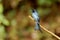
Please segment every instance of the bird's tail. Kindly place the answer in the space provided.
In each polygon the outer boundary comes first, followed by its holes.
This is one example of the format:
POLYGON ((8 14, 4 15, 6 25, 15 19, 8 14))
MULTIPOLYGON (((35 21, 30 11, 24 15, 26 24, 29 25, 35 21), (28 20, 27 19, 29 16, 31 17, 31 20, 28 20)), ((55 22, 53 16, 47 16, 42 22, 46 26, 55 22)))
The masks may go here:
POLYGON ((43 31, 41 29, 39 23, 36 23, 35 30, 37 30, 41 32, 43 31))

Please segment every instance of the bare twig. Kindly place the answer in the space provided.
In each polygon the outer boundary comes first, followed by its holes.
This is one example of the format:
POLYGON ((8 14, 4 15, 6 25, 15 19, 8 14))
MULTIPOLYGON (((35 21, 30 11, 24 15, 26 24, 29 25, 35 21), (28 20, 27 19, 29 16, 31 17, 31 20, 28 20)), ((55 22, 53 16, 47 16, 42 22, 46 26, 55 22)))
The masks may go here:
POLYGON ((52 35, 58 39, 60 40, 60 37, 56 35, 52 32, 48 30, 47 29, 40 25, 41 28, 52 35))
MULTIPOLYGON (((50 34, 55 37, 59 40, 60 40, 60 37, 55 34, 52 32, 48 30, 41 25, 40 24, 40 28, 41 28, 50 34)), ((29 14, 29 18, 33 20, 35 20, 30 16, 29 14)))

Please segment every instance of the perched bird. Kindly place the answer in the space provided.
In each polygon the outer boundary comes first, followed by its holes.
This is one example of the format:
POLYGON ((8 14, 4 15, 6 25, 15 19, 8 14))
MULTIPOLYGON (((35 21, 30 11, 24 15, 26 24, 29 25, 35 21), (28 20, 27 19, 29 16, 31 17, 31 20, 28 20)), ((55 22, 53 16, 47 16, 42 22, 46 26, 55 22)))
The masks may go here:
POLYGON ((40 20, 39 16, 36 10, 34 8, 32 15, 32 16, 34 19, 36 23, 35 26, 35 30, 40 30, 41 32, 40 25, 39 24, 40 20))

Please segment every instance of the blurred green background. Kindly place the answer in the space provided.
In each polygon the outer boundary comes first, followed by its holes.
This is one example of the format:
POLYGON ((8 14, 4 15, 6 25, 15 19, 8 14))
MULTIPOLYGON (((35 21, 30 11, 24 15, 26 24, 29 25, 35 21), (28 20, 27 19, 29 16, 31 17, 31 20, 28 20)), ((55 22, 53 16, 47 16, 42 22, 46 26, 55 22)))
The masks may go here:
POLYGON ((60 37, 60 0, 0 0, 0 40, 59 40, 57 39, 53 36, 42 29, 41 29, 43 33, 40 32, 36 30, 37 31, 34 30, 35 24, 36 23, 27 16, 32 15, 32 10, 34 7, 37 11, 40 17, 40 24, 44 26, 45 28, 54 33, 60 37))

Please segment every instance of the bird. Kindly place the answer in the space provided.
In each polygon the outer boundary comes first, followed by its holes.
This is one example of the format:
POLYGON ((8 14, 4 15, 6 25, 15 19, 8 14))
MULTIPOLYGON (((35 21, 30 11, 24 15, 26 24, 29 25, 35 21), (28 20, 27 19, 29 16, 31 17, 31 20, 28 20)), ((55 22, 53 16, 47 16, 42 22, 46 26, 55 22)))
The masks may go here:
POLYGON ((32 16, 36 23, 35 24, 35 28, 33 29, 38 30, 42 31, 41 30, 40 27, 39 23, 40 25, 40 18, 37 11, 34 9, 32 11, 32 16))

